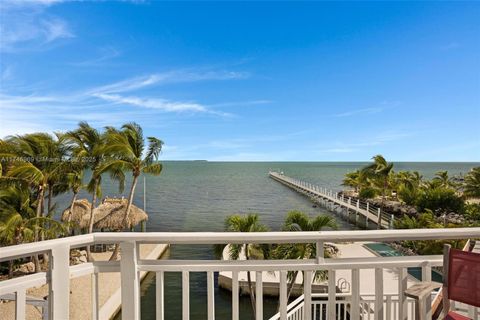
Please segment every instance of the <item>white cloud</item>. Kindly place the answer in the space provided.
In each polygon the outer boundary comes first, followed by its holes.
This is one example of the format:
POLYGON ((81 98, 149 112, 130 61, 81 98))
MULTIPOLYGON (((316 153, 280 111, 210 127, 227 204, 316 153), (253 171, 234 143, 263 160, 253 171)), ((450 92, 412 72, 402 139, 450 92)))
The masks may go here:
POLYGON ((169 101, 164 99, 152 98, 142 98, 131 96, 123 96, 111 94, 94 94, 94 96, 107 101, 119 104, 124 104, 153 109, 161 110, 167 112, 183 112, 187 111, 196 112, 208 112, 207 108, 201 105, 196 103, 186 102, 179 102, 169 101))
POLYGON ((115 58, 121 55, 121 52, 115 48, 110 46, 99 48, 100 56, 95 58, 89 59, 83 61, 75 62, 70 63, 70 65, 81 67, 103 66, 104 67, 107 61, 115 58))
POLYGON ((210 105, 213 107, 232 107, 243 106, 247 106, 264 105, 273 103, 273 101, 269 100, 251 100, 247 101, 241 101, 227 102, 210 105))
POLYGON ((162 85, 186 82, 193 82, 211 80, 225 80, 242 79, 246 78, 250 75, 246 72, 224 71, 208 71, 204 72, 180 70, 171 71, 162 73, 156 73, 143 76, 135 77, 92 89, 91 93, 119 93, 137 90, 155 85, 162 85))
POLYGON ((51 42, 57 39, 66 38, 70 38, 75 37, 69 29, 66 22, 60 19, 52 19, 50 20, 43 20, 42 23, 44 27, 43 31, 45 36, 45 42, 51 42))
POLYGON ((373 114, 382 112, 385 109, 381 107, 373 107, 371 108, 367 108, 352 110, 340 113, 335 114, 332 116, 337 117, 346 117, 358 115, 363 114, 373 114))
POLYGON ((44 11, 48 6, 61 1, 48 1, 6 1, 0 3, 0 9, 2 12, 2 18, 0 21, 0 50, 6 52, 15 52, 19 50, 33 50, 45 48, 48 44, 60 39, 72 38, 74 35, 70 29, 67 22, 61 18, 50 15, 44 11))

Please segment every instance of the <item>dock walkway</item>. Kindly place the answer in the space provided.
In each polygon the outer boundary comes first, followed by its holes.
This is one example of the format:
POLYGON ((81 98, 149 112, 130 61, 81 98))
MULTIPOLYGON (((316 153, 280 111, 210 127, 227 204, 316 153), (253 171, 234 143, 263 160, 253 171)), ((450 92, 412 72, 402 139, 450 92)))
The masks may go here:
POLYGON ((268 173, 271 178, 298 192, 315 198, 323 201, 327 204, 329 203, 334 206, 338 206, 347 210, 347 213, 351 212, 355 214, 355 218, 357 221, 359 215, 363 216, 366 226, 370 221, 378 225, 379 219, 380 217, 380 227, 383 229, 393 229, 394 217, 385 213, 379 208, 368 202, 358 200, 353 200, 349 197, 340 196, 338 192, 334 192, 326 188, 311 184, 311 183, 286 176, 282 173, 272 171, 268 173))

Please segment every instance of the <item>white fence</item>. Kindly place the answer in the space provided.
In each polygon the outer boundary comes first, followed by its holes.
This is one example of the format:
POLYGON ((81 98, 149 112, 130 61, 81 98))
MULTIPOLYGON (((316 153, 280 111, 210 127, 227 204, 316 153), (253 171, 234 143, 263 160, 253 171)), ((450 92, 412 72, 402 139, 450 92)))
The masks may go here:
POLYGON ((50 271, 7 280, 0 282, 0 295, 16 294, 16 319, 25 319, 26 289, 49 283, 49 318, 63 320, 69 318, 70 278, 92 274, 93 319, 99 319, 98 304, 98 274, 104 272, 121 272, 122 317, 129 320, 140 319, 140 290, 139 271, 156 272, 156 301, 157 319, 164 320, 164 273, 169 272, 182 272, 182 320, 190 319, 189 282, 190 272, 205 272, 207 280, 208 319, 215 319, 214 282, 214 272, 225 271, 232 272, 232 319, 239 320, 239 297, 238 274, 242 271, 256 272, 256 295, 257 319, 263 319, 262 271, 280 271, 280 302, 279 319, 300 319, 311 320, 314 312, 325 312, 327 319, 341 319, 346 314, 341 310, 348 310, 350 319, 359 319, 366 312, 377 320, 390 319, 386 310, 385 302, 388 298, 383 289, 383 269, 395 270, 398 274, 398 291, 394 295, 399 297, 389 310, 396 315, 391 319, 412 319, 408 312, 408 300, 403 293, 407 286, 407 267, 422 267, 423 279, 430 280, 431 268, 442 265, 442 256, 421 256, 323 259, 323 242, 383 241, 480 238, 480 228, 460 228, 456 229, 384 230, 350 231, 233 233, 229 232, 169 233, 97 233, 15 246, 0 248, 0 261, 6 261, 41 253, 50 253, 50 271), (139 258, 139 245, 144 243, 186 244, 265 243, 317 243, 317 259, 305 260, 259 260, 237 261, 203 260, 147 260, 139 258), (112 262, 100 261, 73 266, 69 266, 70 249, 99 243, 121 243, 121 261, 112 262), (304 271, 305 279, 303 302, 297 309, 289 309, 287 299, 287 271, 304 271), (325 300, 318 302, 312 290, 313 273, 318 270, 328 270, 328 293, 325 300), (339 270, 350 270, 352 280, 349 301, 341 302, 341 295, 336 292, 335 273, 339 270), (375 294, 367 300, 360 293, 360 273, 361 269, 375 269, 375 294), (366 306, 362 308, 343 307, 339 304, 346 303, 352 306, 366 306))

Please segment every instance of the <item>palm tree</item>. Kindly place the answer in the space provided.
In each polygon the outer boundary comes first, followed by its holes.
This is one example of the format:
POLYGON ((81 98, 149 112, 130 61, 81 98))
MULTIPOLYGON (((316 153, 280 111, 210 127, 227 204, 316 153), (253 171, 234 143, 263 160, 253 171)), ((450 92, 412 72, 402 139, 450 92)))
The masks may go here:
POLYGON ((364 183, 365 181, 364 176, 361 171, 357 170, 353 172, 351 172, 346 174, 344 179, 343 180, 342 185, 354 188, 355 192, 358 192, 360 188, 364 183))
MULTIPOLYGON (((35 240, 35 235, 38 229, 41 229, 46 238, 52 238, 64 234, 64 229, 63 224, 48 217, 36 217, 35 205, 31 200, 31 194, 29 189, 17 186, 11 186, 0 190, 0 217, 4 217, 0 223, 0 242, 3 245, 14 245, 35 240)), ((13 261, 9 262, 9 276, 13 276, 13 261)))
POLYGON ((439 171, 434 175, 436 176, 432 179, 432 183, 437 187, 445 188, 447 189, 456 187, 455 186, 455 184, 449 176, 448 173, 448 171, 439 171))
POLYGON ((129 228, 131 227, 129 219, 129 215, 133 201, 135 191, 139 176, 143 173, 145 174, 160 175, 163 166, 158 162, 158 157, 162 149, 163 141, 154 137, 148 137, 148 148, 145 157, 143 157, 145 147, 145 142, 142 128, 134 122, 123 125, 120 130, 111 127, 107 127, 107 133, 106 138, 107 142, 107 146, 105 150, 107 154, 113 155, 116 157, 106 161, 99 169, 104 171, 113 167, 117 167, 130 170, 132 171, 132 182, 129 194, 128 201, 123 223, 129 228))
MULTIPOLYGON (((382 155, 377 155, 372 158, 374 163, 363 168, 362 171, 368 176, 372 178, 375 183, 381 190, 382 196, 381 207, 381 211, 383 211, 385 201, 386 197, 386 193, 389 187, 389 177, 392 172, 393 174, 393 163, 388 163, 382 155)), ((377 225, 378 229, 382 228, 381 227, 381 214, 378 218, 377 225)))
MULTIPOLYGON (((124 175, 121 169, 113 166, 102 170, 101 168, 105 160, 105 137, 96 129, 92 127, 86 122, 80 122, 78 129, 68 132, 62 136, 62 140, 66 142, 68 146, 72 151, 72 156, 76 159, 83 161, 83 159, 89 159, 86 166, 93 172, 86 189, 92 194, 92 198, 89 222, 88 233, 92 233, 95 219, 95 209, 97 198, 101 196, 101 188, 102 174, 109 170, 111 178, 119 181, 119 189, 123 191, 124 179, 124 175)), ((90 262, 92 259, 89 245, 87 247, 87 255, 90 262)))
MULTIPOLYGON (((291 211, 287 214, 282 231, 320 231, 326 228, 337 229, 337 224, 335 218, 325 215, 319 215, 313 218, 311 218, 305 213, 298 211, 291 211)), ((278 246, 275 250, 275 255, 283 259, 313 259, 316 255, 316 243, 299 243, 297 244, 287 244, 278 246)), ((287 300, 288 300, 294 287, 298 275, 298 271, 296 271, 288 274, 290 280, 287 292, 287 300)))
MULTIPOLYGON (((1 179, 8 179, 11 181, 17 181, 17 183, 26 183, 36 190, 36 217, 40 218, 44 216, 45 191, 49 190, 48 213, 51 213, 53 206, 51 200, 53 196, 53 187, 63 168, 62 164, 57 162, 59 159, 55 157, 57 151, 53 150, 56 148, 56 142, 51 135, 44 133, 35 133, 19 136, 7 137, 7 141, 18 159, 11 163, 6 175, 1 179)), ((41 228, 35 228, 34 241, 45 240, 45 231, 41 228)), ((37 257, 34 259, 36 271, 40 271, 40 265, 37 257)), ((47 255, 44 255, 44 261, 47 262, 47 255)))
POLYGON ((77 168, 76 170, 74 169, 70 171, 67 175, 67 182, 68 186, 72 193, 72 199, 69 207, 70 213, 67 220, 67 234, 71 235, 70 234, 71 219, 74 211, 74 207, 78 196, 78 194, 83 186, 83 176, 84 172, 83 169, 77 168))
MULTIPOLYGON (((259 222, 259 218, 258 214, 250 214, 246 215, 232 215, 226 218, 225 225, 225 230, 232 232, 262 232, 267 231, 267 228, 259 222)), ((238 260, 242 251, 245 255, 245 259, 248 260, 252 258, 252 254, 256 251, 261 251, 265 257, 265 246, 260 246, 246 243, 248 244, 229 244, 229 257, 233 260, 238 260)), ((251 304, 253 312, 253 316, 255 319, 255 296, 254 289, 252 284, 250 271, 247 271, 247 277, 250 295, 251 304)))
MULTIPOLYGON (((148 146, 145 158, 143 155, 145 148, 145 142, 142 129, 137 123, 130 123, 122 125, 121 131, 108 126, 106 136, 107 146, 105 149, 106 154, 115 156, 108 159, 97 169, 101 171, 111 170, 113 168, 120 168, 123 170, 131 170, 132 174, 132 182, 129 193, 128 200, 122 224, 129 230, 131 227, 129 216, 133 202, 134 195, 139 176, 143 173, 145 174, 160 175, 163 166, 157 162, 164 142, 154 137, 148 137, 148 146)), ((117 245, 110 259, 115 260, 118 254, 118 245, 117 245)))
POLYGON ((466 197, 480 197, 480 167, 475 167, 465 176, 464 183, 464 192, 463 192, 466 197))

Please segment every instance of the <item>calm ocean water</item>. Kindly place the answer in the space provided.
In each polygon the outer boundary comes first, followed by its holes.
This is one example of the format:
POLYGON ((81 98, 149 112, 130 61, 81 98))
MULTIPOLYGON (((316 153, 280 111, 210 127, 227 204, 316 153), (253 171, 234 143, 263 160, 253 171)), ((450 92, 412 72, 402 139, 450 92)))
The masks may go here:
MULTIPOLYGON (((335 215, 321 208, 313 208, 310 201, 269 178, 268 173, 269 169, 281 170, 287 175, 337 190, 341 190, 341 182, 344 174, 361 167, 366 163, 340 162, 311 162, 245 163, 192 161, 194 162, 164 162, 164 169, 162 175, 157 177, 146 176, 146 210, 149 214, 147 231, 223 231, 225 216, 236 213, 259 213, 262 222, 272 230, 280 230, 286 212, 294 209, 303 211, 311 215, 324 214, 335 215)), ((465 173, 480 163, 395 163, 395 171, 406 170, 418 170, 427 178, 431 178, 438 170, 448 170, 451 175, 465 173)), ((181 319, 181 279, 179 273, 166 274, 165 294, 166 304, 166 319, 181 319)), ((191 275, 191 319, 206 319, 206 281, 205 274, 195 273, 191 275)), ((167 255, 176 259, 205 259, 214 258, 211 246, 174 246, 167 255)), ((142 284, 142 319, 146 320, 155 319, 155 293, 154 276, 150 274, 142 284)), ((217 319, 230 319, 230 293, 216 288, 216 309, 217 319)), ((102 194, 110 196, 118 196, 117 187, 106 179, 102 194)), ((248 298, 242 298, 241 319, 251 319, 249 302, 248 298)), ((143 181, 139 182, 134 204, 143 208, 143 181)), ((264 312, 266 318, 275 312, 276 300, 267 301, 264 312)), ((342 220, 338 220, 341 229, 351 229, 355 227, 342 220)), ((67 196, 61 198, 60 203, 64 205, 69 201, 67 196)))

